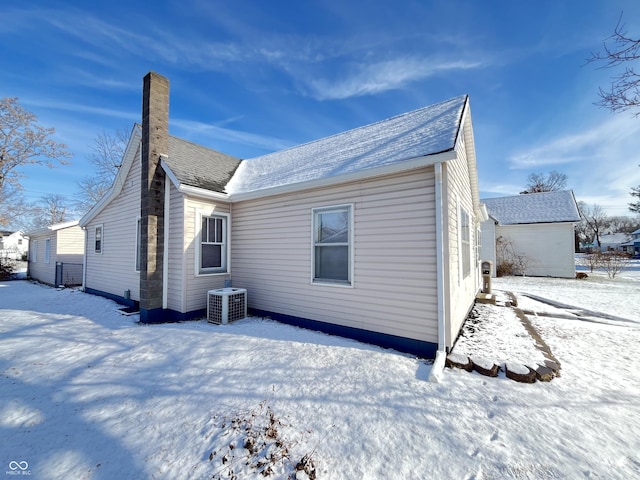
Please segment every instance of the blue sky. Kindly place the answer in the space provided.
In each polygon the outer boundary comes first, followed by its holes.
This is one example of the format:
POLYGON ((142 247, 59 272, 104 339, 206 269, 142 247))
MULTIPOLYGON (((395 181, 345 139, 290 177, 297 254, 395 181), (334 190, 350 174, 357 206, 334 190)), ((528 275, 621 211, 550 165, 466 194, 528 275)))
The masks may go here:
POLYGON ((49 192, 74 197, 77 181, 92 172, 87 157, 97 135, 127 128, 140 121, 142 78, 150 69, 170 78, 170 133, 244 159, 344 131, 463 94, 470 94, 482 198, 520 193, 530 172, 565 172, 578 200, 601 205, 611 215, 628 215, 629 189, 640 184, 640 118, 628 113, 613 114, 596 106, 598 86, 608 87, 613 71, 599 69, 585 61, 614 30, 622 11, 629 35, 640 36, 640 4, 637 0, 503 1, 353 1, 335 0, 307 1, 190 0, 149 2, 5 0, 0 3, 0 97, 18 97, 22 106, 36 114, 42 125, 56 127, 56 140, 66 143, 74 154, 71 165, 52 170, 32 167, 23 169, 25 193, 31 201, 49 192))

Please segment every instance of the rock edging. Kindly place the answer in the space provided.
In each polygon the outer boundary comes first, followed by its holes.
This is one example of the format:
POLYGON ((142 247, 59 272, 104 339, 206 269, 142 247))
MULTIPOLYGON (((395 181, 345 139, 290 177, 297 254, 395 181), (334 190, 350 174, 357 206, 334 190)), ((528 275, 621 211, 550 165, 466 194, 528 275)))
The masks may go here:
POLYGON ((549 346, 542 338, 521 309, 517 308, 517 297, 511 292, 506 292, 511 301, 505 303, 505 308, 512 308, 520 322, 532 339, 535 348, 540 351, 545 359, 542 364, 526 365, 513 362, 507 362, 503 366, 485 358, 472 358, 468 356, 449 352, 446 359, 445 366, 449 368, 456 368, 468 371, 475 371, 485 376, 496 377, 499 371, 504 371, 507 378, 522 383, 534 383, 538 381, 547 382, 560 375, 561 364, 553 354, 549 346))

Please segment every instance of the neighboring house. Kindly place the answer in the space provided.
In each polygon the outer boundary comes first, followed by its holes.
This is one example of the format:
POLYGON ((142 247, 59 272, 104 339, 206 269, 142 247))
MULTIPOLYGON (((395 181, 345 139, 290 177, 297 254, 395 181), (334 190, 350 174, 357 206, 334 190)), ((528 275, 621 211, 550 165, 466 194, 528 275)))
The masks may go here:
MULTIPOLYGON (((630 242, 632 235, 625 233, 608 233, 600 235, 600 252, 615 251, 623 251, 628 244, 634 242, 630 242)), ((593 246, 597 251, 597 243, 593 246)))
POLYGON ((5 231, 0 231, 0 256, 10 258, 17 260, 21 259, 24 254, 28 251, 28 237, 23 233, 25 232, 19 230, 15 232, 5 231))
POLYGON ((575 224, 580 221, 577 205, 572 191, 555 191, 486 199, 480 200, 486 207, 489 219, 482 223, 482 240, 481 259, 493 261, 493 271, 491 275, 496 276, 497 267, 503 262, 514 262, 519 275, 575 278, 575 224))
POLYGON ((627 253, 634 255, 640 255, 640 229, 633 231, 630 235, 631 239, 624 243, 620 245, 623 250, 627 253))
POLYGON ((152 72, 144 78, 142 127, 135 126, 118 175, 110 192, 80 220, 87 236, 85 290, 140 307, 140 321, 150 323, 195 318, 205 315, 207 291, 230 285, 248 289, 249 311, 289 323, 334 333, 429 357, 452 346, 480 287, 476 244, 482 215, 479 199, 471 114, 467 97, 460 97, 373 124, 261 157, 243 161, 168 135, 168 80, 152 72))
POLYGON ((30 240, 27 275, 31 278, 46 284, 57 286, 62 285, 82 285, 84 243, 84 232, 78 225, 78 220, 51 225, 45 228, 28 233, 30 240))

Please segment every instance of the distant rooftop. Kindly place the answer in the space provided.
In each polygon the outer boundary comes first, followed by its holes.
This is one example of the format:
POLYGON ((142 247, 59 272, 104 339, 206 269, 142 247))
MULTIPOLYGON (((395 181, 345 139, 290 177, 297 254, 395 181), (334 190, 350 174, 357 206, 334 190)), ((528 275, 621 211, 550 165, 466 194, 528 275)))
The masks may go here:
POLYGON ((453 150, 468 96, 461 96, 385 120, 281 151, 242 161, 226 188, 229 193, 244 193, 347 174, 377 167, 393 165, 407 160, 453 150))
POLYGON ((482 199, 481 203, 485 204, 489 215, 501 225, 507 225, 541 223, 578 222, 580 218, 575 199, 572 191, 566 191, 546 192, 494 198, 482 199))

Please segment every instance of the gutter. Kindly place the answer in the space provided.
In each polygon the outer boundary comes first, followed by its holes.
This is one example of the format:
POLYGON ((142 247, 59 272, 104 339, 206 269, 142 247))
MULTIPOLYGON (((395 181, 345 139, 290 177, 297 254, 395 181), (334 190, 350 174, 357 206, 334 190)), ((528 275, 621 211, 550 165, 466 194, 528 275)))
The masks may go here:
POLYGON ((86 291, 86 281, 87 259, 87 252, 88 236, 88 232, 85 226, 81 227, 84 233, 84 240, 83 259, 83 263, 82 286, 82 292, 86 291))
POLYGON ((392 174, 429 166, 455 159, 457 154, 454 149, 424 156, 417 157, 403 161, 362 170, 288 184, 256 190, 233 192, 233 186, 227 198, 230 202, 239 201, 252 200, 258 198, 290 193, 298 191, 324 187, 352 181, 358 181, 379 176, 392 174))
POLYGON ((436 255, 437 277, 437 309, 438 331, 438 348, 436 355, 429 377, 429 382, 439 383, 442 378, 447 353, 446 350, 446 315, 445 296, 444 265, 444 230, 442 222, 443 218, 443 200, 442 196, 443 184, 442 162, 438 162, 434 164, 435 174, 435 192, 436 234, 436 255))
POLYGON ((170 192, 171 184, 167 181, 167 177, 165 175, 164 196, 164 206, 163 251, 162 293, 162 308, 166 310, 168 307, 168 281, 169 259, 169 236, 170 206, 170 192))

